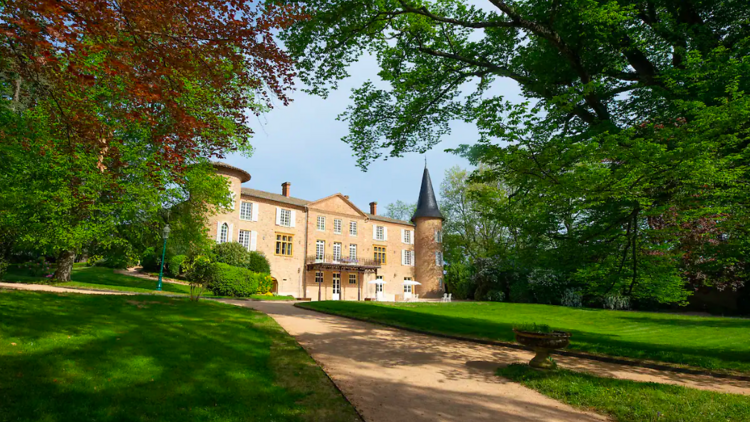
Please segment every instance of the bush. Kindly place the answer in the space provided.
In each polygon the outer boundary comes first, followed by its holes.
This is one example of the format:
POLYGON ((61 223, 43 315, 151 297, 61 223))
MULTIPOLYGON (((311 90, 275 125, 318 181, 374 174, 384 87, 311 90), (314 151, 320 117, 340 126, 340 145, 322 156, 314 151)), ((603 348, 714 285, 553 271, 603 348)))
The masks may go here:
POLYGON ((215 283, 218 277, 217 270, 217 266, 211 262, 209 258, 204 256, 198 256, 191 262, 183 262, 183 266, 186 267, 185 274, 190 283, 191 300, 198 301, 205 288, 215 283))
POLYGON ((491 290, 486 293, 486 294, 484 299, 488 301, 497 302, 503 302, 505 299, 505 293, 499 290, 491 290))
POLYGON ((184 265, 189 258, 185 255, 176 255, 168 260, 168 273, 174 277, 177 277, 184 273, 185 271, 184 265))
POLYGON ((515 280, 510 286, 509 291, 510 289, 509 300, 510 302, 519 303, 533 303, 533 294, 530 288, 529 283, 525 280, 515 280))
POLYGON ((0 279, 1 281, 4 275, 7 271, 9 266, 8 262, 1 258, 0 259, 0 279))
POLYGON ((213 257, 213 261, 226 264, 237 267, 249 268, 252 260, 251 253, 247 251, 245 247, 236 242, 228 242, 215 245, 212 251, 213 257))
POLYGON ((159 270, 160 266, 160 258, 153 247, 150 247, 145 250, 141 256, 140 262, 144 270, 154 272, 159 270))
POLYGON ((582 307, 583 301, 583 295, 580 291, 576 289, 567 289, 563 295, 561 299, 561 305, 569 307, 582 307))
POLYGON ((85 264, 88 267, 96 266, 98 262, 102 260, 104 258, 100 255, 93 255, 89 257, 88 257, 85 264))
POLYGON ((459 262, 450 265, 446 267, 445 282, 447 293, 451 293, 455 299, 474 299, 474 293, 476 289, 476 285, 472 277, 470 268, 469 266, 459 262))
POLYGON ((614 310, 625 310, 630 308, 630 300, 628 297, 619 295, 618 293, 613 295, 608 295, 603 298, 603 304, 604 308, 614 310))
POLYGON ((563 276, 549 269, 535 268, 528 274, 527 279, 530 291, 537 303, 546 304, 559 304, 562 297, 566 292, 567 284, 563 276))
POLYGON ((107 252, 102 261, 97 264, 109 268, 124 269, 135 266, 137 263, 137 258, 129 248, 120 249, 107 252))
POLYGON ((28 262, 22 265, 21 264, 21 268, 26 271, 27 274, 33 277, 46 277, 50 275, 54 272, 50 263, 46 261, 44 257, 40 257, 36 262, 28 262))
POLYGON ((270 264, 268 260, 265 255, 259 252, 252 251, 248 252, 250 257, 249 263, 246 268, 254 272, 259 273, 270 274, 271 272, 270 264))
POLYGON ((261 288, 268 288, 266 283, 270 282, 270 276, 267 274, 256 273, 244 268, 234 266, 224 263, 215 263, 216 275, 208 287, 216 296, 244 297, 248 297, 259 292, 261 288))
POLYGON ((257 294, 271 295, 275 294, 272 291, 274 284, 273 280, 270 274, 258 273, 262 276, 259 281, 259 285, 257 294))

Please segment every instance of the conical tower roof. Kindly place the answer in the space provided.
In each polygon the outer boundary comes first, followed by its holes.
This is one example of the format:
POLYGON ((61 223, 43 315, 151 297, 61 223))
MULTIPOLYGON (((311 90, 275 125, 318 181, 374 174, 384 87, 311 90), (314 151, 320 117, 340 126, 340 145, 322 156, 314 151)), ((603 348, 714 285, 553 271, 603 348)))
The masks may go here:
POLYGON ((413 222, 415 222, 416 218, 422 217, 439 218, 444 221, 444 217, 440 211, 438 205, 435 195, 429 172, 426 166, 425 167, 416 211, 411 220, 413 222))

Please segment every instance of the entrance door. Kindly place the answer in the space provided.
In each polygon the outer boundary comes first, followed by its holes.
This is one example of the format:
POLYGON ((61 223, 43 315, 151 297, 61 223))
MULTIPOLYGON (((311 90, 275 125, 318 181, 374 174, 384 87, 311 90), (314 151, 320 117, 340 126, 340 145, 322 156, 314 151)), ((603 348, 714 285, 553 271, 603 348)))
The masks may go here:
POLYGON ((333 287, 332 300, 340 300, 341 292, 341 275, 338 273, 334 273, 333 276, 333 287))
MULTIPOLYGON (((383 284, 376 284, 376 300, 378 301, 382 301, 383 299, 383 284)), ((382 281, 384 277, 380 276, 377 276, 377 280, 382 281)))
MULTIPOLYGON (((409 300, 412 298, 413 286, 411 285, 404 285, 404 300, 409 300)), ((410 281, 411 281, 411 277, 406 277, 404 280, 405 282, 410 281)))

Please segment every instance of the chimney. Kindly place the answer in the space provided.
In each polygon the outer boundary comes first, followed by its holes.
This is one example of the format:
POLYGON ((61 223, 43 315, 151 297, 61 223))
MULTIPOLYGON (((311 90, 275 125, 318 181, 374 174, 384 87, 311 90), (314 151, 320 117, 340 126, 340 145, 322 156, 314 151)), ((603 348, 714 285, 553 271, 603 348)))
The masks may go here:
POLYGON ((372 202, 368 205, 370 205, 370 214, 375 215, 377 215, 377 202, 372 202))
POLYGON ((349 198, 349 195, 344 195, 344 198, 348 200, 349 200, 350 196, 349 198))
POLYGON ((282 195, 286 197, 290 197, 290 189, 291 183, 289 182, 284 182, 282 185, 282 195))

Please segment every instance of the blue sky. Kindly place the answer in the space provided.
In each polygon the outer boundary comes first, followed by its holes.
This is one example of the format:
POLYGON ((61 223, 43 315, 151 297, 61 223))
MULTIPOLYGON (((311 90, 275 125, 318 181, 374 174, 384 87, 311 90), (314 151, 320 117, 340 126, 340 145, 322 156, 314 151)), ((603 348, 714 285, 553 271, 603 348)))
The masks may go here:
MULTIPOLYGON (((348 72, 353 75, 326 99, 306 94, 298 90, 292 96, 294 100, 287 108, 280 105, 252 122, 256 134, 252 142, 255 151, 251 158, 231 154, 224 161, 244 169, 252 175, 252 180, 242 186, 281 194, 281 183, 291 182, 291 196, 311 200, 319 199, 335 193, 349 195, 354 204, 366 212, 371 201, 378 201, 381 215, 387 204, 397 201, 416 202, 418 195, 426 156, 435 190, 439 191, 445 170, 456 165, 466 168, 470 165, 465 159, 443 151, 461 144, 472 144, 479 138, 475 126, 461 122, 451 124, 451 134, 445 136, 441 143, 425 154, 409 154, 403 157, 377 161, 365 173, 356 167, 356 161, 349 146, 340 140, 348 133, 348 124, 335 119, 350 103, 351 89, 359 86, 368 79, 379 82, 377 62, 372 57, 365 57, 348 72)), ((495 88, 505 96, 516 96, 520 93, 514 82, 503 80, 495 88)))

